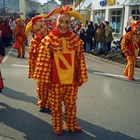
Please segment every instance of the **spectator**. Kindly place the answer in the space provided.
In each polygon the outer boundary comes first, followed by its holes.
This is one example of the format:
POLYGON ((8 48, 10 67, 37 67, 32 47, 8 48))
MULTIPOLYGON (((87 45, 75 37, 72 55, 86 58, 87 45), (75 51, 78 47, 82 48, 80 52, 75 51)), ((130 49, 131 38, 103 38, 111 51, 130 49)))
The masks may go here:
POLYGON ((111 48, 111 42, 113 41, 112 28, 109 24, 109 21, 105 21, 105 26, 106 24, 105 31, 105 39, 106 45, 105 43, 106 47, 106 51, 107 53, 110 52, 111 48))
POLYGON ((85 29, 83 26, 80 30, 78 36, 79 34, 80 40, 81 38, 84 43, 84 50, 86 53, 86 42, 85 29))
POLYGON ((95 53, 97 53, 97 55, 100 54, 105 53, 105 26, 102 22, 98 27, 98 29, 96 31, 95 36, 96 42, 95 53))

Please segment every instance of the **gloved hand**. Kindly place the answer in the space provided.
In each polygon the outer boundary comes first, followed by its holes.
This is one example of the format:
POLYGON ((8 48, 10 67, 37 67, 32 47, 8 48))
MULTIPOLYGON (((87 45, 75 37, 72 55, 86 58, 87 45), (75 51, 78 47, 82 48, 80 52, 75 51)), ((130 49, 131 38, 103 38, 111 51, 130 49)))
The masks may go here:
POLYGON ((127 58, 129 56, 128 52, 125 52, 124 54, 127 58))

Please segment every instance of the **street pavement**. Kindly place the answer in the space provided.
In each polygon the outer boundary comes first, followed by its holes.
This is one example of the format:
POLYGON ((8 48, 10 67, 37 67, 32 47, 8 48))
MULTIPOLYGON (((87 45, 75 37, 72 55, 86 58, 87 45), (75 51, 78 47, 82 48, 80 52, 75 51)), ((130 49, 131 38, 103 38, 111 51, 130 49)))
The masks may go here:
POLYGON ((130 81, 126 80, 122 73, 125 65, 102 59, 98 57, 89 54, 85 54, 88 72, 88 82, 79 89, 78 100, 77 102, 78 120, 79 123, 83 129, 83 134, 75 134, 64 133, 64 135, 59 137, 54 135, 52 131, 51 119, 51 115, 46 113, 41 113, 38 111, 36 103, 37 101, 35 90, 36 85, 34 81, 27 79, 27 47, 26 50, 26 56, 23 60, 16 57, 16 51, 11 48, 6 48, 6 56, 4 62, 1 66, 5 87, 0 97, 0 140, 60 140, 126 140, 140 140, 140 97, 140 69, 136 69, 135 75, 136 81, 130 81))

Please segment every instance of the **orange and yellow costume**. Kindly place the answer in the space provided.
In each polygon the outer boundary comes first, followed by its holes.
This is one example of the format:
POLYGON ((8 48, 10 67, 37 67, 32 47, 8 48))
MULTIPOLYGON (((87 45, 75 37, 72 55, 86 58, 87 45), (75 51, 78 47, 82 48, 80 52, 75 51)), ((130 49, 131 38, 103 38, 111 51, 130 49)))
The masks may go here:
MULTIPOLYGON (((36 65, 37 58, 41 42, 41 41, 48 33, 47 24, 45 20, 43 20, 43 16, 37 16, 33 18, 32 18, 28 25, 27 23, 25 32, 28 37, 30 31, 34 33, 34 37, 31 40, 28 51, 28 76, 29 78, 33 78, 33 76, 36 65)), ((49 110, 46 110, 50 108, 48 96, 49 93, 47 85, 43 81, 39 80, 37 80, 37 90, 36 88, 38 99, 38 107, 41 112, 45 112, 49 110)))
POLYGON ((74 16, 73 11, 69 6, 67 6, 63 8, 57 8, 52 11, 48 16, 52 15, 55 13, 62 13, 58 16, 61 20, 58 19, 61 25, 64 23, 62 27, 64 28, 64 32, 60 32, 60 26, 55 25, 57 26, 53 29, 54 30, 48 34, 42 41, 37 60, 37 62, 33 77, 40 80, 44 82, 51 87, 51 99, 52 119, 53 129, 55 133, 55 134, 59 135, 62 133, 63 125, 62 106, 62 102, 64 102, 65 110, 65 128, 67 131, 76 132, 81 132, 81 128, 78 125, 77 119, 77 115, 76 102, 78 89, 83 83, 87 81, 87 72, 84 55, 83 44, 82 40, 74 33, 69 30, 70 29, 65 28, 65 24, 68 28, 69 26, 69 20, 70 14, 74 16), (64 19, 67 18, 67 20, 64 19))
POLYGON ((140 28, 138 24, 139 24, 139 21, 136 21, 132 23, 132 27, 131 31, 125 34, 122 39, 121 44, 121 49, 122 51, 125 55, 127 59, 127 64, 124 70, 124 74, 127 78, 129 80, 134 80, 134 71, 136 59, 138 55, 138 49, 140 45, 140 28))
POLYGON ((26 40, 25 31, 25 23, 23 19, 19 18, 17 20, 16 18, 15 25, 16 23, 14 30, 15 41, 13 45, 13 47, 17 49, 18 50, 17 54, 18 52, 18 57, 24 58, 25 54, 25 44, 26 40))

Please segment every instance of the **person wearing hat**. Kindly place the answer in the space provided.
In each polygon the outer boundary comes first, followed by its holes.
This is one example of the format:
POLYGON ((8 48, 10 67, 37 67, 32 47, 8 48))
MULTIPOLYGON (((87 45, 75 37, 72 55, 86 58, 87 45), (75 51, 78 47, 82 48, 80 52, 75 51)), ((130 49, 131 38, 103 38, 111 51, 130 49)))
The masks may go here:
POLYGON ((16 18, 14 32, 15 41, 13 45, 13 48, 17 49, 17 57, 20 58, 24 58, 25 56, 25 44, 26 40, 25 31, 25 23, 24 19, 20 18, 18 18, 17 20, 16 18))
POLYGON ((123 73, 125 77, 129 80, 135 80, 134 76, 134 72, 136 59, 138 55, 138 51, 140 43, 140 27, 139 25, 140 21, 138 20, 139 21, 135 21, 132 23, 131 30, 124 35, 123 35, 121 43, 121 49, 124 54, 125 54, 127 60, 127 64, 125 68, 123 73))
POLYGON ((77 121, 77 112, 76 101, 77 97, 78 89, 81 85, 87 81, 87 71, 86 67, 85 60, 83 45, 83 41, 75 33, 71 31, 70 25, 71 17, 75 17, 79 19, 84 23, 83 18, 78 12, 74 11, 71 7, 67 5, 63 7, 58 7, 52 10, 48 15, 48 17, 58 14, 56 20, 56 24, 52 31, 42 40, 40 49, 38 55, 37 61, 33 77, 36 79, 39 79, 45 82, 51 89, 51 104, 52 122, 53 130, 56 135, 61 135, 64 129, 69 132, 83 132, 77 121), (64 104, 64 117, 62 111, 62 104, 64 104), (62 123, 65 121, 65 124, 62 123))
MULTIPOLYGON (((33 37, 30 42, 28 52, 28 78, 33 78, 34 71, 36 64, 38 54, 41 42, 41 41, 49 32, 47 22, 46 18, 45 20, 44 17, 46 15, 39 15, 41 16, 36 16, 31 19, 31 20, 26 26, 25 33, 27 38, 32 32, 33 36, 33 37)), ((48 88, 45 83, 41 80, 37 80, 37 88, 36 88, 38 100, 37 104, 40 112, 50 112, 49 96, 48 97, 49 93, 48 88)))

